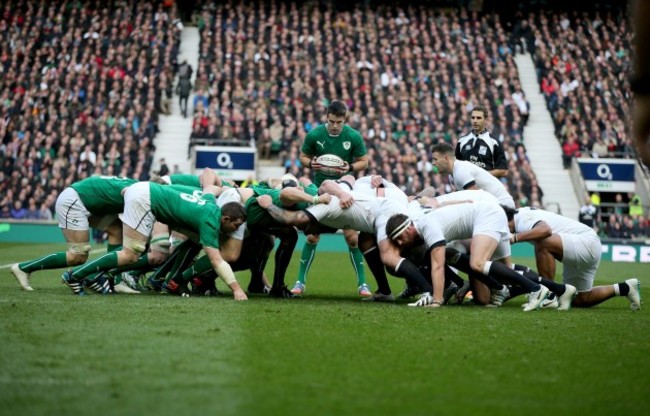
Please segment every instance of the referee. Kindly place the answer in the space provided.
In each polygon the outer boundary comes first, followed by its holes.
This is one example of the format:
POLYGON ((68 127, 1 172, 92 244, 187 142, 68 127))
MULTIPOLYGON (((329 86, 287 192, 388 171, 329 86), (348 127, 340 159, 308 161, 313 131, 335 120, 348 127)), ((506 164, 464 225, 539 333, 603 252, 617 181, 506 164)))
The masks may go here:
POLYGON ((480 106, 475 106, 470 113, 472 125, 472 131, 468 134, 464 135, 459 138, 455 153, 456 159, 461 160, 468 161, 484 169, 497 178, 505 177, 508 173, 507 168, 508 166, 503 147, 496 139, 492 137, 485 127, 488 114, 487 108, 480 106))

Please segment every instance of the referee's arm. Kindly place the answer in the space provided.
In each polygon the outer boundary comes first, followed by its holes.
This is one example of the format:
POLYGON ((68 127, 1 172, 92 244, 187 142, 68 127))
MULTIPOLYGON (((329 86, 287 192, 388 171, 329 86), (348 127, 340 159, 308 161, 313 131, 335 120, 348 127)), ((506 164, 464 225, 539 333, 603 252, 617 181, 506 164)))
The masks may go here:
POLYGON ((507 161, 503 147, 498 143, 494 146, 493 151, 494 169, 487 172, 498 178, 506 177, 508 173, 508 166, 507 161))

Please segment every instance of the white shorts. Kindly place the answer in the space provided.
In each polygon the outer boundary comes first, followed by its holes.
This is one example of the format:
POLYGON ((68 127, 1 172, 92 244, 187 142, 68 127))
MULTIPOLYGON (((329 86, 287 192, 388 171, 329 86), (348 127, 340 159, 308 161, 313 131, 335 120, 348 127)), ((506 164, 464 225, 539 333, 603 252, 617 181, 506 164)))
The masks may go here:
POLYGON ((502 241, 506 240, 509 242, 510 233, 507 218, 504 211, 499 207, 493 204, 489 204, 499 208, 497 209, 487 209, 482 211, 480 215, 476 215, 474 221, 472 235, 486 235, 501 243, 502 241))
POLYGON ((148 237, 151 235, 156 219, 154 215, 151 211, 151 207, 150 186, 148 182, 139 182, 127 187, 124 196, 125 205, 124 208, 124 213, 119 216, 124 224, 148 237))
POLYGON ((503 259, 511 256, 511 247, 509 234, 507 238, 502 239, 494 252, 491 257, 492 261, 502 260, 503 259))
POLYGON ((91 214, 87 209, 81 200, 76 190, 70 187, 68 187, 61 192, 56 200, 55 209, 59 225, 60 228, 78 231, 85 231, 89 230, 89 218, 91 214))
POLYGON ((559 233, 563 247, 563 283, 572 285, 576 287, 578 291, 587 291, 591 289, 600 263, 602 251, 602 246, 600 240, 597 236, 589 236, 559 233))

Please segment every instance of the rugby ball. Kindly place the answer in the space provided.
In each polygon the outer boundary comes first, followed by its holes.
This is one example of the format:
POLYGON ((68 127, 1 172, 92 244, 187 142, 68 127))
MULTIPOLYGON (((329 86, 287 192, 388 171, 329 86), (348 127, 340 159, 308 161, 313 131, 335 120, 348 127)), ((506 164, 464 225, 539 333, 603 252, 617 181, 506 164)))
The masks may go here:
POLYGON ((337 155, 331 154, 325 154, 320 156, 316 159, 317 163, 318 163, 326 167, 342 167, 345 165, 345 161, 337 155))

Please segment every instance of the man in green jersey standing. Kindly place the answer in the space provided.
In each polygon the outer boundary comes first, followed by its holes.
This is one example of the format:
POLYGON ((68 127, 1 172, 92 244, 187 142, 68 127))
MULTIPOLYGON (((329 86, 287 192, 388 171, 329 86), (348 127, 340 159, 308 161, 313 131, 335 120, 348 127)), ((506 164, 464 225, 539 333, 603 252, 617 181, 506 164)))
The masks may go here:
MULTIPOLYGON (((76 266, 86 262, 91 248, 89 231, 90 227, 101 229, 108 233, 108 252, 113 251, 120 247, 122 242, 122 227, 117 215, 123 211, 124 201, 122 194, 123 189, 137 182, 133 179, 115 177, 111 176, 94 176, 75 183, 61 192, 56 201, 56 211, 59 224, 68 245, 67 252, 52 253, 40 258, 15 264, 11 267, 11 271, 22 288, 29 291, 33 290, 30 284, 30 274, 36 271, 76 266)), ((101 293, 105 293, 109 291, 108 281, 88 282, 90 288, 101 293)))
MULTIPOLYGON (((345 124, 347 117, 347 107, 342 101, 334 100, 328 106, 325 124, 315 128, 308 133, 301 148, 300 161, 305 166, 309 166, 314 173, 314 183, 318 187, 326 180, 331 179, 336 180, 346 174, 350 174, 366 169, 368 165, 368 160, 366 148, 360 133, 349 126, 345 124), (333 154, 345 160, 345 165, 340 168, 327 168, 317 162, 317 157, 326 154, 333 154)), ((344 230, 344 235, 350 251, 350 256, 357 278, 359 295, 366 297, 373 295, 365 281, 365 274, 362 254, 358 247, 358 232, 353 230, 344 230)), ((290 291, 296 295, 300 295, 304 292, 307 274, 314 258, 320 235, 307 235, 307 239, 302 252, 300 263, 298 280, 290 291)))
POLYGON ((135 263, 144 251, 156 220, 163 222, 173 229, 189 236, 201 244, 212 266, 217 273, 231 289, 236 300, 246 300, 247 298, 237 281, 228 262, 221 256, 219 238, 220 232, 227 234, 235 231, 246 219, 246 212, 241 204, 234 202, 226 204, 220 209, 216 204, 214 195, 206 193, 199 196, 183 192, 151 182, 139 182, 127 188, 124 195, 123 234, 123 248, 119 251, 107 254, 83 266, 64 273, 61 279, 77 294, 83 294, 83 289, 80 283, 89 274, 112 269, 116 267, 135 263))

